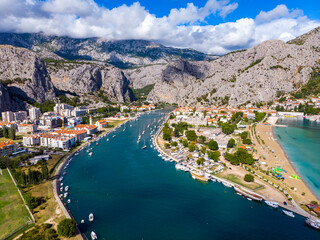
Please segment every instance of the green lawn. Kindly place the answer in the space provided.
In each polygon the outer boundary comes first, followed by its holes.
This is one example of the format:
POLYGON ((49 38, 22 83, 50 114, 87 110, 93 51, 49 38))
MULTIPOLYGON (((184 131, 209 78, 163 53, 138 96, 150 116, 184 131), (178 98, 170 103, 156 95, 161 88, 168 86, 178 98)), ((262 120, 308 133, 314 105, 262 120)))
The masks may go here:
POLYGON ((24 205, 16 187, 13 182, 7 170, 2 170, 3 175, 0 174, 0 239, 9 233, 15 230, 21 226, 25 223, 27 219, 31 219, 29 213, 24 205))
POLYGON ((248 188, 254 190, 260 189, 264 188, 263 185, 259 184, 255 182, 251 182, 251 183, 246 182, 238 176, 233 174, 230 174, 225 177, 224 178, 230 181, 240 185, 248 188))

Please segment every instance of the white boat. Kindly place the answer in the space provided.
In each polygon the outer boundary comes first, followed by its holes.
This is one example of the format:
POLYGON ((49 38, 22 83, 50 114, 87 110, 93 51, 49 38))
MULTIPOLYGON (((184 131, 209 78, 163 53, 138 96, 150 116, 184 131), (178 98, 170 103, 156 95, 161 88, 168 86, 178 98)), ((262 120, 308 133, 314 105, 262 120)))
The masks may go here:
POLYGON ((65 199, 68 195, 68 193, 64 193, 64 197, 65 199))
POLYGON ((229 188, 233 187, 233 185, 229 183, 222 181, 222 184, 225 186, 229 188))
POLYGON ((84 223, 84 219, 82 219, 81 222, 82 225, 84 223))
POLYGON ((277 202, 269 201, 265 201, 265 203, 269 206, 274 208, 278 208, 278 203, 277 202))
POLYGON ((307 218, 305 222, 307 225, 318 230, 320 230, 320 221, 318 220, 313 220, 309 218, 307 218))
POLYGON ((250 198, 246 198, 250 201, 252 201, 252 199, 250 198))
POLYGON ((68 191, 69 190, 69 186, 66 186, 65 189, 65 191, 68 191))
POLYGON ((69 198, 67 202, 70 203, 71 201, 69 198))
POLYGON ((89 156, 92 156, 93 153, 91 152, 90 151, 89 156))
POLYGON ((92 231, 91 234, 91 236, 92 240, 98 239, 97 238, 97 237, 96 233, 92 231))
POLYGON ((94 219, 94 217, 93 213, 90 213, 89 216, 89 220, 91 223, 94 219))
POLYGON ((283 210, 282 210, 284 214, 290 217, 294 218, 295 216, 291 211, 283 210))
POLYGON ((107 141, 109 141, 109 138, 107 138, 107 141))

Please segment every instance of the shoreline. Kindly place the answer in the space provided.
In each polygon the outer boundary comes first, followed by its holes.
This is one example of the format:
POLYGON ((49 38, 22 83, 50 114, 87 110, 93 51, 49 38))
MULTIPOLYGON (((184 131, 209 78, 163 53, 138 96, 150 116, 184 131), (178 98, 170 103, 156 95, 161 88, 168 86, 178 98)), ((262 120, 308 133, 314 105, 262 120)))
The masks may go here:
MULTIPOLYGON (((284 203, 278 199, 274 199, 269 196, 267 196, 264 194, 259 193, 263 198, 264 201, 276 201, 282 209, 285 209, 294 212, 294 213, 307 218, 311 216, 312 219, 318 219, 300 207, 300 205, 295 201, 291 195, 287 196, 285 195, 286 191, 282 191, 279 189, 277 189, 273 183, 261 176, 255 173, 254 175, 258 177, 264 184, 268 186, 275 192, 276 192, 280 193, 283 197, 287 199, 287 198, 292 197, 292 201, 287 200, 288 204, 289 205, 284 205, 284 203)), ((162 155, 167 156, 177 163, 181 161, 182 160, 178 160, 173 156, 172 156, 163 151, 164 150, 160 147, 159 138, 163 128, 163 124, 162 126, 154 137, 153 141, 157 151, 162 155)), ((223 183, 226 187, 225 183, 234 188, 239 187, 249 191, 249 193, 253 191, 244 186, 238 184, 217 176, 213 175, 212 174, 212 178, 219 182, 223 183)), ((305 184, 305 183, 306 182, 302 181, 305 185, 306 186, 308 190, 310 190, 309 186, 305 184)), ((295 168, 292 166, 290 167, 296 172, 295 168)), ((274 134, 271 128, 272 133, 274 138, 274 134)), ((313 192, 311 190, 312 195, 314 196, 313 192)), ((280 145, 277 141, 276 144, 280 145)), ((288 161, 290 165, 292 163, 288 161)), ((283 151, 282 149, 283 153, 286 153, 283 151)), ((253 192, 256 194, 258 193, 253 192)))
POLYGON ((320 197, 317 196, 308 183, 304 180, 303 181, 304 176, 302 175, 300 175, 298 170, 295 166, 291 159, 290 158, 287 154, 282 145, 275 136, 274 131, 274 127, 278 127, 276 124, 275 126, 271 126, 272 134, 274 139, 276 139, 276 142, 279 146, 283 152, 286 157, 286 158, 288 162, 297 174, 299 174, 298 176, 303 176, 303 178, 300 177, 300 180, 306 185, 309 190, 313 195, 318 202, 320 202, 320 197))

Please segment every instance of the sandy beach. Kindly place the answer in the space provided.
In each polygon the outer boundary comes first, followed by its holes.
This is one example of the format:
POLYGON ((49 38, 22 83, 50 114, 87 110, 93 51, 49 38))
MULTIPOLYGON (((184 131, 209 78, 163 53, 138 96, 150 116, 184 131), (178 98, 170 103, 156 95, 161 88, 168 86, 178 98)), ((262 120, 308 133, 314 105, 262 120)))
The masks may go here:
POLYGON ((304 181, 302 176, 299 175, 300 179, 295 179, 290 176, 294 175, 298 175, 296 171, 279 143, 277 141, 273 133, 272 125, 257 124, 255 134, 251 132, 253 141, 260 161, 267 163, 260 168, 267 170, 271 170, 271 168, 281 166, 279 167, 287 172, 283 172, 284 180, 277 180, 273 178, 269 179, 274 183, 279 186, 287 192, 294 200, 298 205, 303 204, 310 203, 310 201, 318 201, 316 196, 312 192, 304 181), (257 139, 258 136, 259 142, 257 139))

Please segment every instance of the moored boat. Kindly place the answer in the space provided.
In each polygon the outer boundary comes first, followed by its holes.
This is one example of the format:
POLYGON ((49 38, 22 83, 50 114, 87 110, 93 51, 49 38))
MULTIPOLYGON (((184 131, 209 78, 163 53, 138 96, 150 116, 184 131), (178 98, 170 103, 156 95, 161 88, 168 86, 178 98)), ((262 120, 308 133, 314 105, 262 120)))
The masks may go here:
POLYGON ((89 216, 89 220, 91 223, 94 219, 94 217, 93 213, 90 213, 89 216))
POLYGON ((320 221, 318 220, 313 220, 309 218, 308 217, 305 221, 305 223, 309 226, 318 230, 320 230, 320 221))
POLYGON ((282 210, 284 214, 290 217, 294 218, 295 216, 291 211, 283 210, 282 210))
POLYGON ((91 234, 91 236, 92 240, 98 239, 97 238, 97 237, 96 233, 92 231, 91 234))
POLYGON ((208 182, 209 178, 205 177, 203 173, 198 171, 197 172, 195 171, 191 171, 191 174, 193 178, 201 181, 208 182))
POLYGON ((278 208, 278 203, 277 202, 269 201, 265 201, 265 203, 269 206, 274 208, 278 208))

